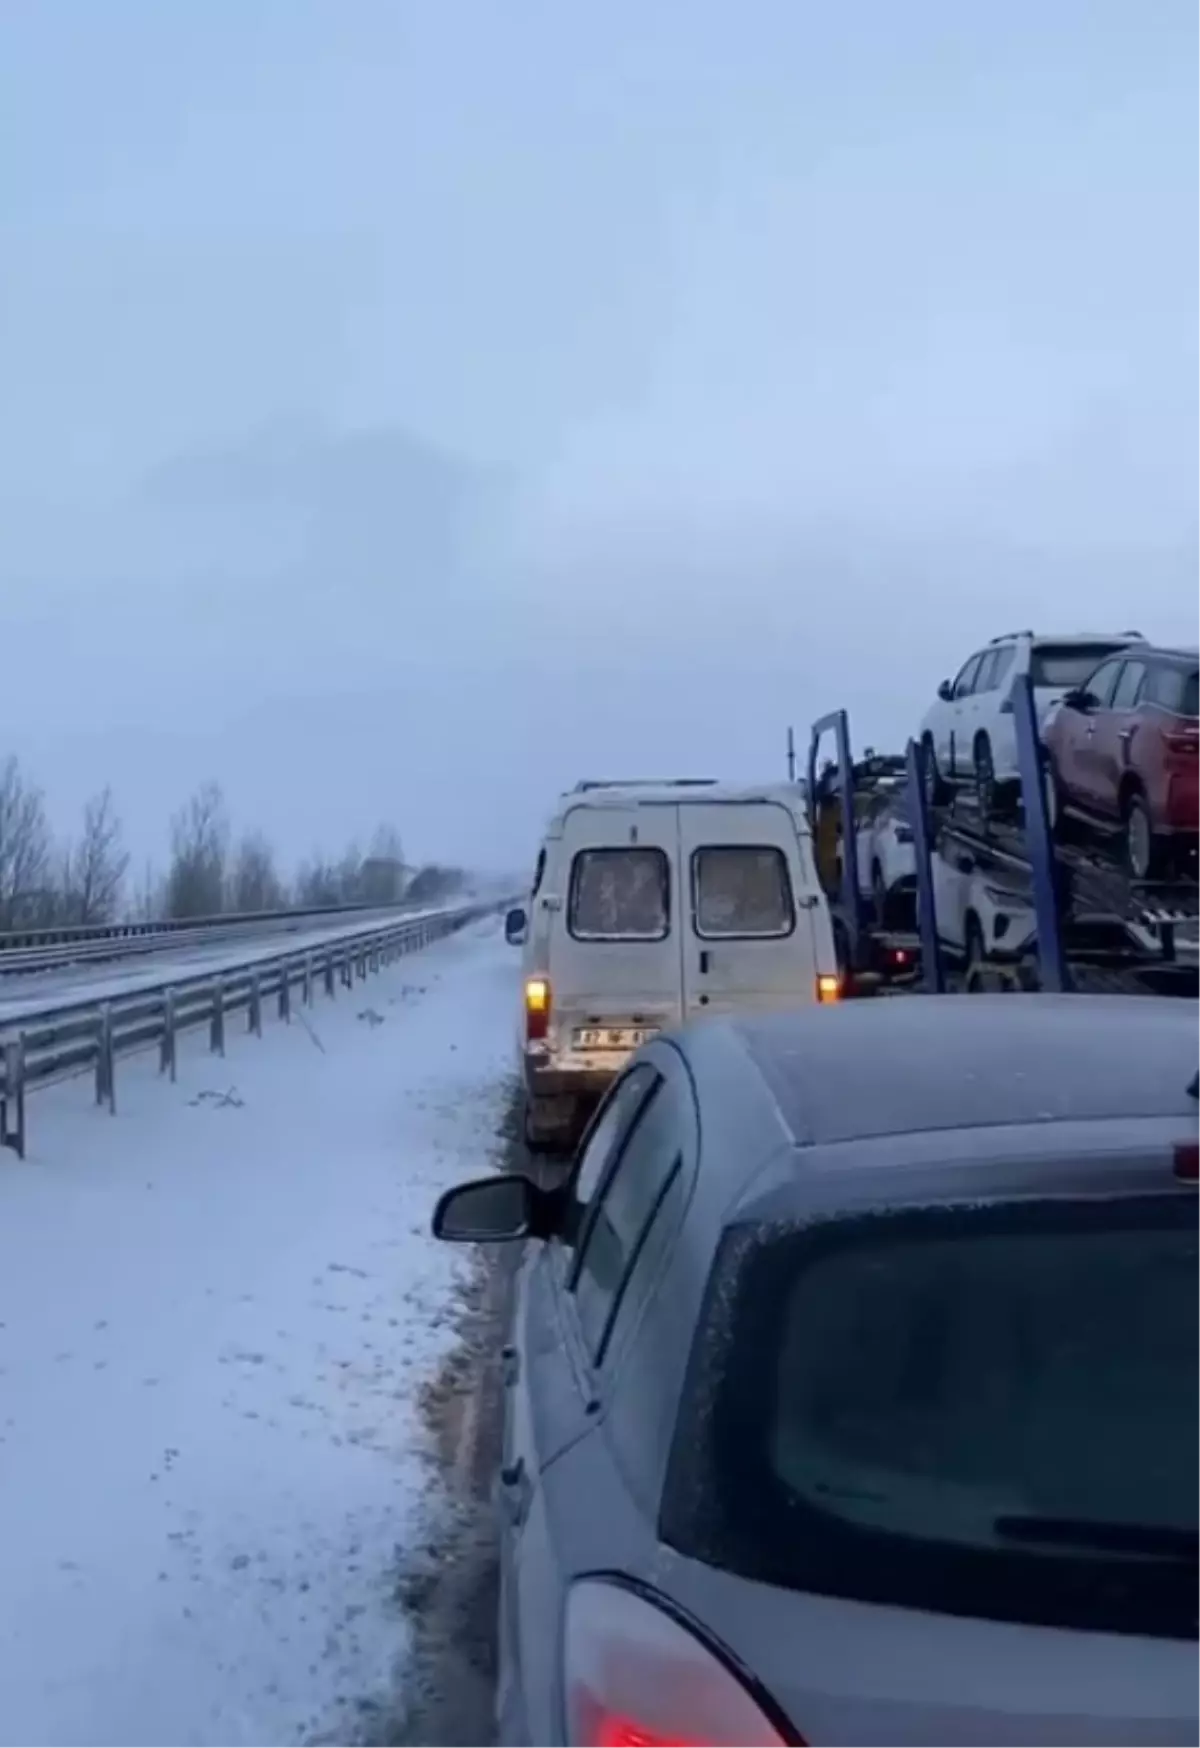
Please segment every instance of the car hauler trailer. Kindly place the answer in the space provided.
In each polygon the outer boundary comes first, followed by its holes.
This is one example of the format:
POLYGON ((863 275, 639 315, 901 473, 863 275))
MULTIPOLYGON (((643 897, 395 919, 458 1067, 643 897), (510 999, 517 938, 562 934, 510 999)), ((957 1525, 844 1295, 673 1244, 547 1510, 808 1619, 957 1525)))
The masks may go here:
POLYGON ((857 762, 853 759, 847 713, 841 709, 819 719, 812 727, 808 755, 806 798, 818 876, 829 903, 839 963, 848 993, 865 993, 882 984, 914 984, 920 973, 920 939, 915 926, 916 883, 911 883, 879 905, 866 896, 859 863, 861 825, 871 804, 882 799, 907 818, 909 811, 904 758, 870 753, 857 762), (825 736, 833 736, 835 756, 817 771, 825 736))
POLYGON ((924 989, 946 989, 946 955, 938 919, 934 857, 962 872, 1000 872, 1011 890, 1022 890, 1035 922, 1026 952, 1005 967, 1017 973, 1002 983, 978 981, 977 988, 1070 989, 1084 993, 1143 991, 1149 995, 1200 996, 1200 884, 1195 881, 1133 881, 1096 846, 1061 843, 1052 835, 1046 805, 1043 753, 1028 679, 1019 677, 1012 689, 1020 777, 1020 807, 1013 823, 983 816, 974 797, 958 790, 943 807, 930 804, 924 745, 910 740, 906 797, 917 826, 917 886, 924 989))
MULTIPOLYGON (((1195 879, 1138 883, 1112 862, 1101 845, 1056 843, 1047 817, 1041 745, 1028 680, 1014 684, 1013 703, 1021 780, 1020 804, 1015 820, 1001 821, 982 815, 974 796, 959 789, 944 805, 931 805, 922 744, 909 741, 904 803, 912 826, 916 868, 917 964, 921 989, 936 993, 955 988, 1175 994, 1195 998, 1198 992, 1197 945, 1200 911, 1195 879), (966 953, 967 977, 960 979, 947 951, 945 916, 939 916, 939 901, 961 881, 997 885, 1026 925, 1010 934, 1015 946, 999 950, 994 940, 982 965, 966 953)), ((839 951, 844 949, 848 994, 874 993, 882 981, 878 965, 897 941, 868 915, 857 880, 855 833, 841 833, 837 869, 839 951)), ((822 796, 816 776, 816 746, 823 735, 833 732, 839 748, 836 772, 822 775, 826 790, 836 783, 839 818, 854 818, 857 768, 851 760, 847 712, 837 711, 815 723, 810 751, 809 804, 815 818, 822 796)))

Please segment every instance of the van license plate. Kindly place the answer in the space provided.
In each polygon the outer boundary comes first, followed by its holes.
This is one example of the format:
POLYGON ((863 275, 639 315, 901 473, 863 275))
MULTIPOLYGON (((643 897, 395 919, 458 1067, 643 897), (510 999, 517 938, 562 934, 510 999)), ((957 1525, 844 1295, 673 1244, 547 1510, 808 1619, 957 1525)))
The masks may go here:
POLYGON ((655 1035, 657 1029, 650 1027, 614 1027, 610 1028, 588 1027, 575 1030, 574 1041, 575 1048, 597 1050, 635 1050, 655 1035))

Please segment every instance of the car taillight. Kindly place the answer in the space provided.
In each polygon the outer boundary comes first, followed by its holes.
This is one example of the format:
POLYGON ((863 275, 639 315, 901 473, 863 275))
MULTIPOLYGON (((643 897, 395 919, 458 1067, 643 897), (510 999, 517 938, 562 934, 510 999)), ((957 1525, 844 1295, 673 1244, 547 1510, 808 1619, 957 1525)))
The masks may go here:
POLYGON ((1200 1143, 1193 1141, 1176 1143, 1174 1150, 1174 1175, 1185 1182, 1200 1183, 1200 1143))
POLYGON ((551 993, 549 981, 543 977, 532 977, 526 980, 524 991, 527 1041, 533 1042, 545 1039, 548 1033, 551 1003, 551 993))
POLYGON ((842 981, 839 974, 820 974, 816 980, 816 993, 818 1003, 833 1003, 840 1000, 842 992, 842 981))
POLYGON ((1163 731, 1163 745, 1169 755, 1195 760, 1200 753, 1200 725, 1190 725, 1184 729, 1163 731))
POLYGON ((568 1594, 564 1640, 564 1689, 568 1743, 592 1748, 664 1748, 687 1745, 740 1748, 801 1742, 798 1736, 781 1734, 751 1690, 751 1680, 661 1607, 635 1591, 605 1579, 586 1579, 574 1585, 568 1594))

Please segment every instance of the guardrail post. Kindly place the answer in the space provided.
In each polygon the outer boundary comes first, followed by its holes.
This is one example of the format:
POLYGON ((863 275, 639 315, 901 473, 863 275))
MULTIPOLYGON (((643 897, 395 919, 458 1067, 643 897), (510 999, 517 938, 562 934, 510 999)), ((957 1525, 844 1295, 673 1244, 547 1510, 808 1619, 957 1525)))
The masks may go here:
POLYGON ((210 1033, 210 1050, 222 1056, 225 1054, 225 1028, 224 987, 223 980, 219 977, 213 981, 213 1000, 210 1033))
POLYGON ((302 998, 304 1006, 311 1006, 313 999, 313 956, 311 952, 305 954, 303 972, 303 993, 302 998))
POLYGON ((172 1082, 176 1081, 176 1031, 175 992, 171 987, 163 991, 163 1034, 160 1046, 160 1073, 169 1071, 172 1082))
POLYGON ((106 1002, 100 1008, 97 1023, 97 1044, 95 1090, 96 1104, 107 1102, 111 1114, 115 1112, 115 1072, 112 1005, 106 1002))
POLYGON ((355 968, 359 979, 365 981, 368 972, 367 957, 365 949, 359 949, 355 956, 355 968))
POLYGON ((340 956, 341 964, 341 981, 346 988, 353 989, 353 965, 350 950, 343 949, 340 956))
POLYGON ((19 1159, 25 1159, 25 1048, 23 1034, 7 1041, 4 1047, 5 1069, 5 1091, 0 1103, 0 1144, 13 1148, 19 1159), (10 1122, 9 1105, 13 1107, 15 1121, 10 1122))
POLYGON ((248 1007, 248 1030, 255 1035, 261 1037, 262 1031, 262 1013, 260 977, 258 971, 252 971, 250 977, 250 997, 248 1007))
POLYGON ((281 969, 278 997, 278 1017, 290 1024, 290 1009, 291 1005, 290 992, 291 969, 286 963, 281 969))
POLYGON ((334 952, 332 948, 327 949, 324 972, 326 994, 332 998, 336 996, 335 969, 335 961, 334 952))

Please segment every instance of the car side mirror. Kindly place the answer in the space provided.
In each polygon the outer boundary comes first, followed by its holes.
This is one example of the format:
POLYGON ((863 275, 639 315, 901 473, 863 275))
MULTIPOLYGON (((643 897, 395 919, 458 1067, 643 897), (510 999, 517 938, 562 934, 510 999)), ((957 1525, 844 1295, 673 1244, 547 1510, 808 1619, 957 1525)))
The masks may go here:
POLYGON ((523 945, 527 937, 528 923, 528 916, 524 907, 515 907, 507 912, 505 919, 505 938, 509 945, 523 945))
POLYGON ((954 694, 954 690, 953 683, 948 679, 944 679, 937 688, 937 695, 940 700, 944 702, 949 702, 953 700, 954 694))
POLYGON ((540 1213, 539 1200, 545 1197, 529 1179, 519 1174, 499 1174, 454 1186, 440 1196, 433 1212, 432 1229, 434 1237, 449 1242, 485 1243, 521 1240, 537 1234, 540 1213))
POLYGON ((1097 698, 1085 687, 1078 687, 1072 689, 1065 694, 1062 701, 1064 707, 1086 714, 1093 712, 1098 704, 1097 698))

